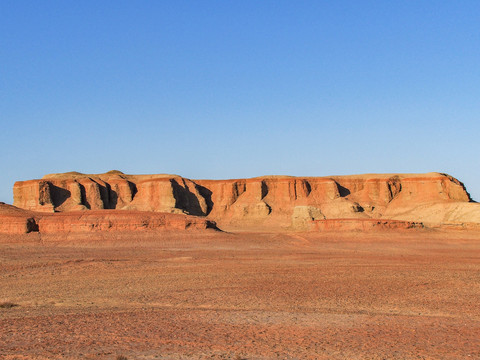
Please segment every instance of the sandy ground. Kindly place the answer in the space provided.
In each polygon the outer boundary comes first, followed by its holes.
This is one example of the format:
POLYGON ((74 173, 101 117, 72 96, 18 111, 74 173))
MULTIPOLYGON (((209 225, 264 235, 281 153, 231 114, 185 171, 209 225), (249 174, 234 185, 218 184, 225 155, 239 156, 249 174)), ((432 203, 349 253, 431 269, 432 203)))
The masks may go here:
POLYGON ((480 233, 414 231, 404 233, 362 234, 229 234, 210 231, 204 233, 141 235, 127 233, 116 239, 112 236, 96 240, 87 236, 51 239, 30 235, 15 237, 0 236, 0 302, 12 302, 19 306, 0 309, 0 359, 115 359, 120 355, 135 359, 480 359, 480 233))

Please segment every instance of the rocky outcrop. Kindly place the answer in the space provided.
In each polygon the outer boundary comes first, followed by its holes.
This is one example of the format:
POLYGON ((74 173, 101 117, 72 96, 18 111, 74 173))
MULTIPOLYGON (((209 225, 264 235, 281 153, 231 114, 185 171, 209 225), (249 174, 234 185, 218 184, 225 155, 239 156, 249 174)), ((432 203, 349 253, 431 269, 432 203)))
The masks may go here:
POLYGON ((51 214, 44 214, 38 218, 38 230, 43 234, 75 233, 96 232, 138 231, 153 230, 196 230, 215 229, 216 226, 214 222, 201 218, 193 216, 178 214, 161 213, 137 211, 121 211, 107 210, 101 211, 96 210, 87 212, 83 211, 70 212, 51 214))
POLYGON ((451 176, 439 173, 417 174, 372 174, 349 176, 310 177, 270 176, 247 179, 217 180, 193 180, 174 175, 126 175, 116 170, 104 174, 88 175, 79 173, 49 174, 38 180, 21 181, 14 184, 14 205, 24 209, 49 213, 107 209, 160 212, 192 215, 211 219, 226 229, 307 229, 311 221, 337 219, 392 219, 406 221, 421 221, 433 226, 446 221, 457 223, 479 222, 480 216, 480 207, 472 202, 463 184, 451 176), (457 209, 452 216, 442 212, 441 208, 457 209), (436 208, 440 209, 436 216, 429 214, 436 208))
POLYGON ((13 206, 0 203, 0 233, 7 234, 23 234, 33 232, 39 232, 43 234, 53 234, 103 232, 145 231, 149 230, 160 231, 198 230, 217 229, 216 225, 213 221, 203 218, 182 214, 176 214, 141 211, 96 210, 90 211, 70 211, 59 213, 50 213, 29 211, 17 208, 13 206))
POLYGON ((316 220, 311 222, 311 228, 316 231, 363 231, 361 232, 370 231, 401 230, 418 229, 424 229, 424 224, 420 222, 403 221, 399 220, 371 219, 330 219, 328 220, 316 220))
POLYGON ((2 203, 0 203, 0 233, 15 234, 23 234, 28 233, 34 231, 38 231, 38 225, 35 220, 34 215, 32 212, 17 208, 13 206, 2 203))

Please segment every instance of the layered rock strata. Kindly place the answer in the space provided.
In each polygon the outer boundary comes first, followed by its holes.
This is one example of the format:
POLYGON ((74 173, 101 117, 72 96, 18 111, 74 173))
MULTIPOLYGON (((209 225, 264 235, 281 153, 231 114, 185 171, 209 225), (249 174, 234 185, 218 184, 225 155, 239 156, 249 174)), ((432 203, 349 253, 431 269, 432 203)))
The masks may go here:
POLYGON ((186 214, 210 219, 218 223, 220 227, 235 229, 311 229, 311 221, 337 219, 390 219, 414 222, 421 221, 433 226, 445 223, 480 223, 480 207, 473 202, 462 183, 449 175, 439 173, 417 174, 373 174, 349 176, 309 177, 269 176, 246 179, 216 180, 193 180, 174 175, 126 175, 116 170, 104 174, 88 175, 74 172, 70 173, 45 175, 42 179, 16 182, 14 186, 14 205, 27 210, 49 213, 107 209, 144 211, 186 214))
POLYGON ((129 231, 162 230, 195 230, 216 229, 215 223, 211 221, 197 217, 180 214, 159 213, 138 211, 119 211, 109 210, 101 211, 95 210, 90 212, 81 211, 69 212, 54 214, 44 214, 38 217, 38 230, 43 234, 96 232, 100 231, 104 232, 129 231))
POLYGON ((420 229, 424 229, 424 224, 420 222, 402 221, 403 220, 379 219, 329 219, 327 220, 316 220, 311 222, 311 228, 316 231, 364 231, 387 230, 399 230, 420 229))
POLYGON ((26 211, 4 203, 0 203, 0 233, 17 234, 21 234, 28 233, 34 231, 38 231, 38 225, 35 220, 34 215, 31 211, 26 211))
POLYGON ((139 211, 118 211, 114 210, 72 211, 60 213, 50 213, 29 211, 0 203, 0 233, 9 234, 23 234, 33 232, 39 232, 43 234, 55 234, 101 232, 150 231, 173 231, 217 229, 216 224, 212 221, 207 219, 189 215, 139 211))

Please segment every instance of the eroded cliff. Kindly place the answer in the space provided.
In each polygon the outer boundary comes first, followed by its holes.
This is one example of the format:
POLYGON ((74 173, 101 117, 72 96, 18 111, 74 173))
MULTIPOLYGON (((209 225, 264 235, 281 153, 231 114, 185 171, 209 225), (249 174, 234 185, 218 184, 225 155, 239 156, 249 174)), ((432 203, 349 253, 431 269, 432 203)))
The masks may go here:
POLYGON ((417 174, 372 174, 349 176, 311 177, 269 176, 246 179, 218 180, 193 180, 174 175, 126 175, 116 170, 103 174, 88 175, 79 173, 49 174, 38 180, 21 181, 14 184, 14 205, 24 209, 41 212, 64 212, 108 209, 186 214, 214 220, 220 227, 235 229, 309 229, 315 220, 344 219, 393 219, 412 222, 426 220, 429 224, 477 222, 480 217, 480 206, 472 203, 470 197, 462 183, 449 175, 439 173, 417 174), (441 211, 452 208, 456 211, 441 211))

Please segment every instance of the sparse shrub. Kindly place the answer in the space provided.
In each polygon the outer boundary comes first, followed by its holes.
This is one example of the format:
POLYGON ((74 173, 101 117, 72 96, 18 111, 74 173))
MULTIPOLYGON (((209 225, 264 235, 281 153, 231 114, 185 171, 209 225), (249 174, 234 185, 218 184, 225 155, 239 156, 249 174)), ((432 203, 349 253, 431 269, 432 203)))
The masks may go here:
POLYGON ((128 360, 126 356, 122 355, 118 355, 116 359, 117 360, 128 360))
POLYGON ((7 309, 12 308, 18 306, 19 306, 19 305, 12 302, 8 302, 9 301, 5 302, 1 302, 0 304, 0 308, 4 308, 7 309))

